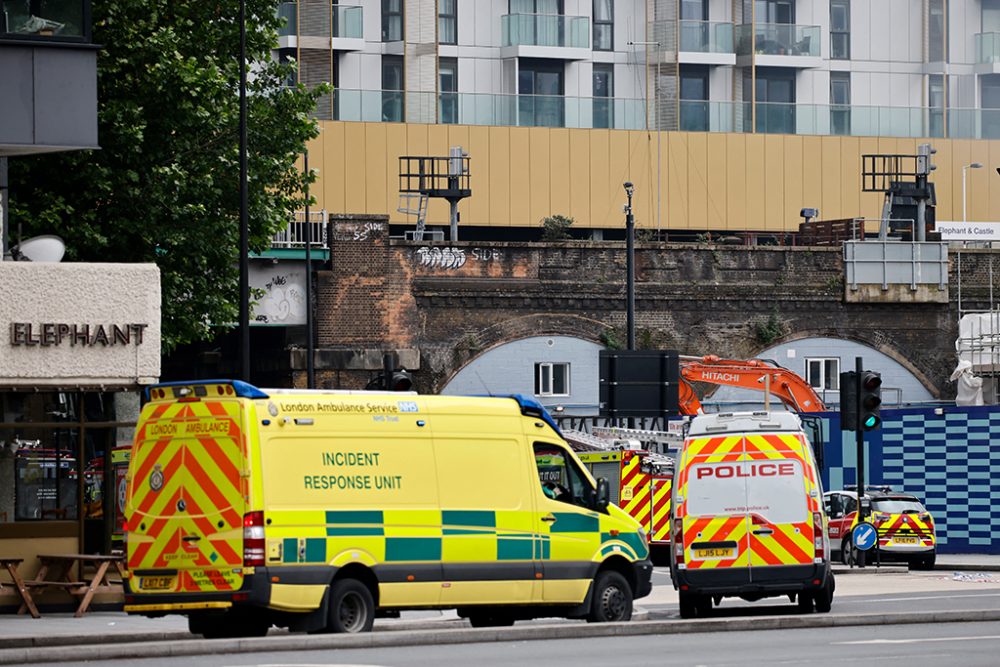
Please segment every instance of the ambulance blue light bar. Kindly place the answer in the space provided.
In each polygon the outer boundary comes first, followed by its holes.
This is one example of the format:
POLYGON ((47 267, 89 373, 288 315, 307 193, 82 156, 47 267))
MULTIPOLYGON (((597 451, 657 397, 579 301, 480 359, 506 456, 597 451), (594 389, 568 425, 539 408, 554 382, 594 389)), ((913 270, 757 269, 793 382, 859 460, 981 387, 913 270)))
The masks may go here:
POLYGON ((269 398, 269 395, 258 388, 248 383, 239 380, 221 379, 207 379, 209 380, 185 381, 179 381, 160 383, 146 387, 144 391, 146 401, 150 400, 152 390, 173 387, 191 387, 211 385, 232 385, 235 396, 239 397, 255 399, 264 399, 269 398))
POLYGON ((539 418, 549 425, 560 437, 563 437, 561 432, 557 424, 542 404, 536 400, 520 394, 512 394, 508 396, 518 402, 522 414, 539 418))

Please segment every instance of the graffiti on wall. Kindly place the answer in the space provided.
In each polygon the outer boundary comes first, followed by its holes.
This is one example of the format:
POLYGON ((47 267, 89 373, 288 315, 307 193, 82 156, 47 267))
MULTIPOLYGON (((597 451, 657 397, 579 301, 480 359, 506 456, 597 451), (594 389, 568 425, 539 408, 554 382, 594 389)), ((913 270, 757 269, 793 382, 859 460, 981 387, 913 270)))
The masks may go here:
POLYGON ((358 222, 354 223, 337 223, 334 228, 334 240, 344 242, 348 241, 357 242, 364 242, 384 231, 385 227, 384 223, 374 222, 358 222))
POLYGON ((418 265, 423 267, 448 269, 452 270, 462 268, 468 261, 477 262, 489 262, 502 260, 503 252, 496 249, 488 248, 474 248, 467 252, 465 249, 452 247, 421 247, 416 250, 415 254, 418 265))
POLYGON ((306 323, 305 279, 304 266, 289 263, 260 265, 254 262, 251 266, 249 278, 251 288, 255 293, 260 295, 252 306, 251 320, 253 324, 264 325, 294 325, 306 323))

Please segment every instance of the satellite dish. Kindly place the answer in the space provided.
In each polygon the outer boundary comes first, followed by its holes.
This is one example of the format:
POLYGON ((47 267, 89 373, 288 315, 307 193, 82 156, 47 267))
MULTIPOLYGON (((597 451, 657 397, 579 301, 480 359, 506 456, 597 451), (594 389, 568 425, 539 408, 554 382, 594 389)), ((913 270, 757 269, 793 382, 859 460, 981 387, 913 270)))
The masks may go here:
POLYGON ((43 235, 28 239, 11 248, 11 254, 16 260, 38 262, 60 262, 65 252, 65 245, 60 237, 53 235, 43 235))

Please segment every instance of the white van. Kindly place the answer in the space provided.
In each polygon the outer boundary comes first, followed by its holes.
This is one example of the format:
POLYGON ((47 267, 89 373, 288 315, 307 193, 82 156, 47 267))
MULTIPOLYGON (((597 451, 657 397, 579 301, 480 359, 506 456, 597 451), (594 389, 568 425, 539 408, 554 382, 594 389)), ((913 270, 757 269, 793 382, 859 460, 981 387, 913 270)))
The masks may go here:
POLYGON ((671 566, 674 586, 679 592, 681 617, 704 616, 725 597, 739 597, 751 602, 769 596, 786 596, 797 601, 802 612, 830 611, 835 584, 831 568, 820 477, 812 450, 799 418, 790 412, 700 414, 693 419, 682 448, 673 489, 671 520, 673 551, 671 566))

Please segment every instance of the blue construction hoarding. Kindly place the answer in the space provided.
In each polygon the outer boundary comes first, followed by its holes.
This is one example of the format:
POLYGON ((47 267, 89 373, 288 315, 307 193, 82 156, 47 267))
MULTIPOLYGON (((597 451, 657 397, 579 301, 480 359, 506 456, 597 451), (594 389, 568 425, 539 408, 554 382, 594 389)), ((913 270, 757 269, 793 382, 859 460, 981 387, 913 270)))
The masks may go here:
MULTIPOLYGON (((939 553, 983 553, 1000 554, 1000 406, 974 407, 945 406, 932 408, 883 409, 881 413, 883 421, 881 429, 865 433, 865 469, 868 484, 889 485, 895 490, 914 494, 921 498, 935 518, 939 553)), ((856 448, 854 432, 840 433, 840 413, 824 413, 825 429, 825 468, 823 475, 825 490, 832 490, 856 483, 856 448)))

